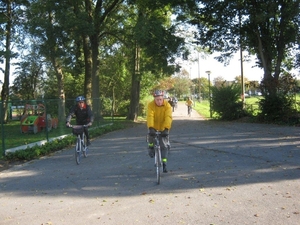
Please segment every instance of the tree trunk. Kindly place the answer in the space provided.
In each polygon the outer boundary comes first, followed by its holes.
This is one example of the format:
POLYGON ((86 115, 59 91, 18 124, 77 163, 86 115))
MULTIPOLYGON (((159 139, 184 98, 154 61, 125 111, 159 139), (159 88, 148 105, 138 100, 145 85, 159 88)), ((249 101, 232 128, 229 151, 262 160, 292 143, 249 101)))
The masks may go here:
POLYGON ((258 44, 258 48, 262 63, 264 71, 264 77, 262 81, 263 91, 262 89, 264 96, 265 94, 276 95, 277 91, 278 81, 278 77, 277 80, 272 76, 272 60, 269 53, 265 51, 259 31, 257 31, 258 44))
POLYGON ((99 49, 98 51, 99 44, 99 40, 96 34, 92 34, 90 38, 91 42, 92 60, 92 78, 91 76, 92 84, 92 91, 93 107, 94 117, 95 121, 99 121, 101 118, 100 98, 100 91, 99 84, 100 86, 99 71, 99 58, 98 60, 99 54, 99 49))
POLYGON ((54 34, 51 29, 53 28, 53 24, 52 24, 53 20, 53 16, 51 12, 50 12, 48 16, 49 24, 51 24, 52 26, 46 33, 47 37, 49 40, 48 44, 49 48, 49 57, 55 72, 57 80, 58 90, 58 96, 59 100, 58 105, 58 119, 59 123, 64 123, 66 118, 65 115, 65 102, 64 81, 64 76, 59 61, 57 57, 57 50, 56 52, 57 45, 55 39, 56 38, 52 35, 54 34))
POLYGON ((85 73, 84 90, 84 94, 87 100, 87 104, 92 105, 92 60, 92 52, 90 48, 89 47, 90 44, 88 36, 84 35, 83 36, 83 47, 84 53, 85 69, 85 73))
POLYGON ((12 24, 11 17, 12 19, 11 5, 11 1, 9 0, 7 2, 6 17, 8 18, 5 33, 6 31, 6 37, 5 62, 4 81, 2 88, 1 94, 2 106, 2 116, 1 120, 5 123, 7 122, 8 114, 8 108, 9 88, 9 77, 10 71, 11 51, 10 47, 11 41, 11 34, 12 24))
POLYGON ((140 48, 136 45, 135 49, 134 60, 134 69, 132 77, 131 97, 130 106, 128 115, 127 119, 135 121, 138 119, 139 106, 140 96, 140 71, 139 67, 140 59, 140 48))
POLYGON ((58 107, 58 121, 61 122, 65 122, 66 117, 65 116, 65 100, 64 83, 64 77, 62 71, 60 67, 56 61, 55 58, 52 58, 52 63, 56 74, 58 85, 58 94, 59 98, 58 107))

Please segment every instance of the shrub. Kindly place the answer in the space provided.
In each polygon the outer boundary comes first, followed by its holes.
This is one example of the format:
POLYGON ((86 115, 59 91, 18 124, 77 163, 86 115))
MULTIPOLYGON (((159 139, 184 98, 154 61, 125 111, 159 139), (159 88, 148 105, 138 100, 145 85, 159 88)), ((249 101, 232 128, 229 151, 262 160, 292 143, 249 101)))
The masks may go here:
POLYGON ((243 103, 240 99, 240 92, 241 94, 240 87, 239 87, 235 85, 225 86, 224 85, 224 84, 219 87, 213 86, 212 89, 212 112, 217 113, 217 117, 218 117, 223 120, 232 120, 237 119, 245 115, 245 113, 243 109, 243 103))
POLYGON ((260 121, 269 122, 273 122, 277 123, 284 122, 288 122, 290 118, 297 114, 296 110, 294 107, 296 104, 293 96, 289 95, 285 95, 281 93, 277 93, 276 95, 265 95, 264 98, 259 101, 259 107, 261 111, 262 112, 258 114, 258 118, 260 121))

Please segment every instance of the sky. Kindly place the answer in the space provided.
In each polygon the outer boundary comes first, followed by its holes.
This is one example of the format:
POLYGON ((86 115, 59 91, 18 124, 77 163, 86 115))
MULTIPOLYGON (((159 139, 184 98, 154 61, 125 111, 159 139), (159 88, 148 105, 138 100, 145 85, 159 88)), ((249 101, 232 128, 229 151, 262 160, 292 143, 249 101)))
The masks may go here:
MULTIPOLYGON (((198 72, 198 66, 200 69, 200 77, 207 77, 206 71, 211 71, 210 79, 211 78, 212 82, 215 77, 222 77, 228 81, 233 81, 236 76, 241 76, 241 71, 240 54, 238 51, 230 61, 229 65, 224 66, 224 64, 219 62, 214 58, 217 54, 212 55, 205 58, 205 59, 200 57, 199 67, 197 61, 193 63, 186 62, 181 65, 186 70, 191 74, 191 79, 197 78, 199 77, 198 72)), ((243 71, 244 77, 251 81, 261 81, 263 77, 263 70, 257 67, 253 67, 255 64, 255 58, 253 57, 250 62, 243 62, 243 71)))

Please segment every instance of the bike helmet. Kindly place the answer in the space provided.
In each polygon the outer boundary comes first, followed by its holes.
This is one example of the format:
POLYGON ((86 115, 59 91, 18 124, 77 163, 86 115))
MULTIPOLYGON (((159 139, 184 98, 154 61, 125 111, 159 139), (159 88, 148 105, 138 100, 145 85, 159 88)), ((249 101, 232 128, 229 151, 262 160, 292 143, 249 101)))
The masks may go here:
POLYGON ((160 96, 164 96, 164 91, 160 90, 155 90, 153 93, 154 98, 155 97, 160 96))
POLYGON ((85 98, 83 96, 79 96, 76 98, 76 102, 85 101, 85 98))

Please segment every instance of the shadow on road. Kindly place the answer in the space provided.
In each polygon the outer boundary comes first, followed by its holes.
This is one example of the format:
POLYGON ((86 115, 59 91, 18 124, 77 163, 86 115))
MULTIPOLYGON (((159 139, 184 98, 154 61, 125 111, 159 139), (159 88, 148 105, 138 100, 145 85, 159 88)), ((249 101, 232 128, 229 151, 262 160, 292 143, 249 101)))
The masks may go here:
POLYGON ((190 189, 195 189, 211 187, 229 187, 248 184, 298 179, 300 178, 300 158, 298 134, 296 128, 267 125, 207 121, 199 119, 183 119, 175 118, 170 137, 172 147, 168 163, 169 173, 163 175, 161 185, 157 186, 155 182, 154 160, 147 156, 146 141, 146 128, 144 124, 128 129, 109 133, 94 141, 90 147, 88 158, 82 160, 80 166, 76 165, 72 149, 66 150, 45 158, 15 167, 2 173, 0 182, 1 188, 1 193, 12 193, 22 196, 33 196, 37 195, 46 196, 80 196, 84 197, 107 196, 117 196, 140 195, 147 192, 181 192, 190 189))

